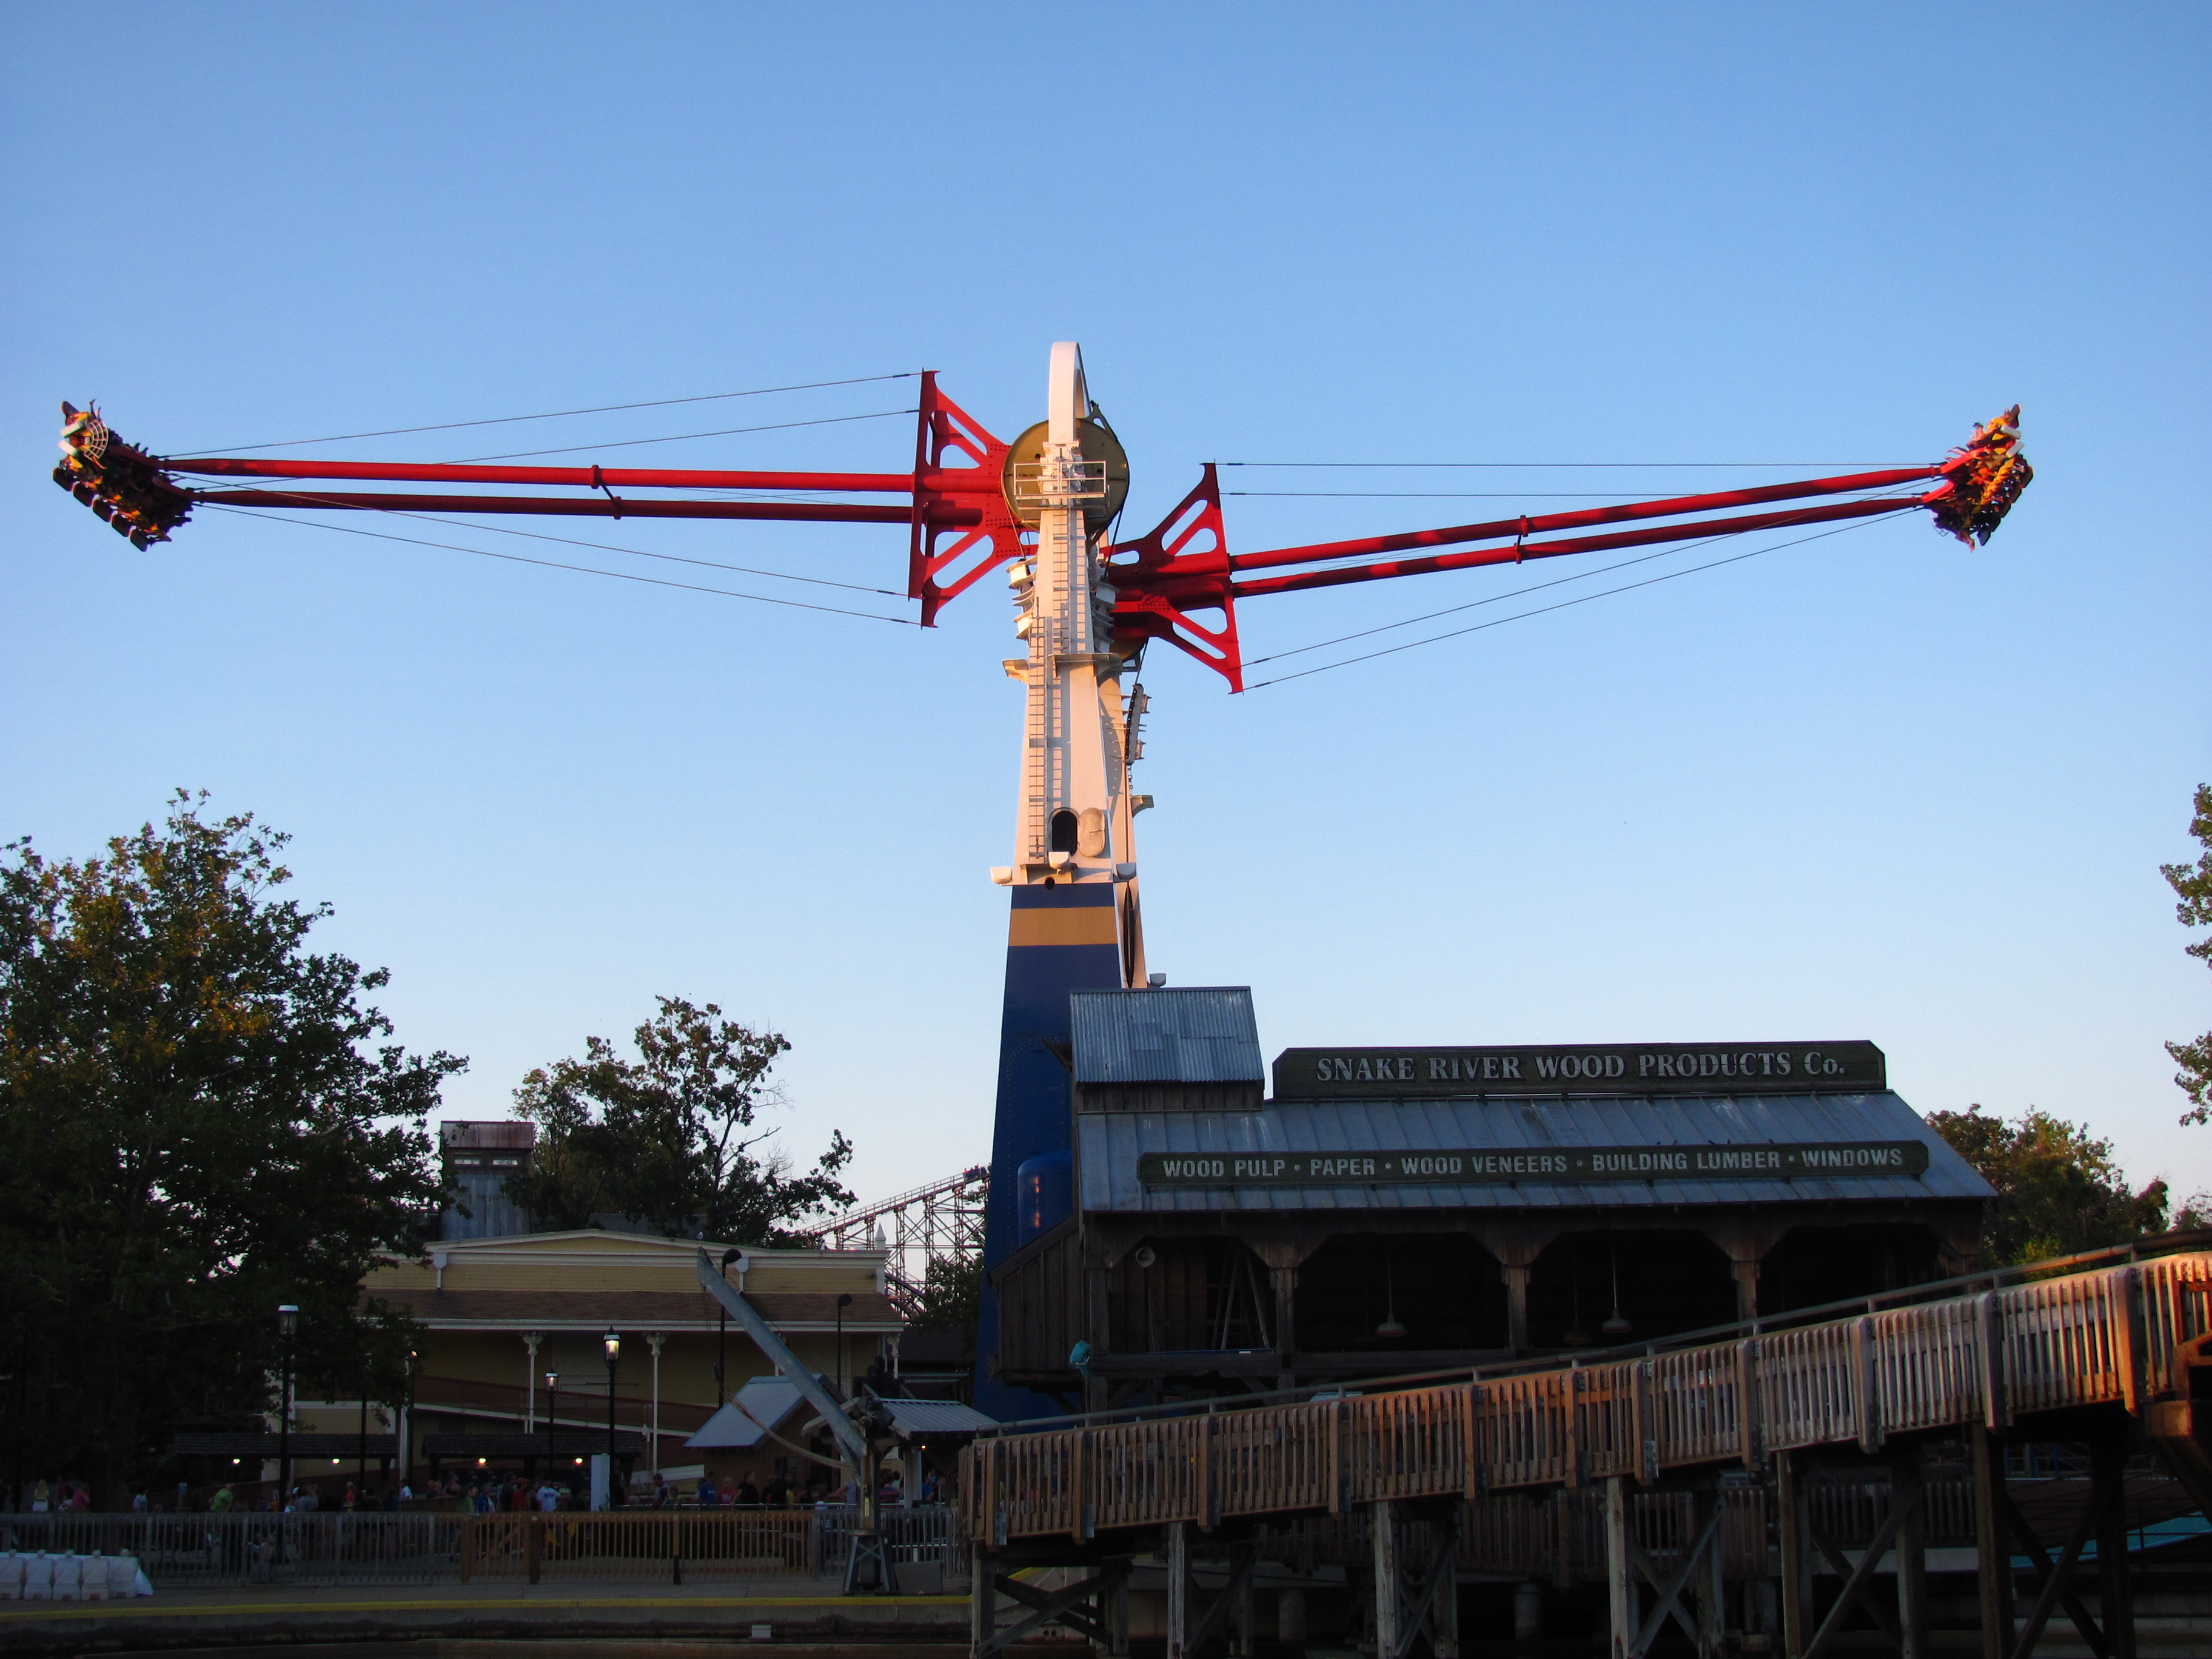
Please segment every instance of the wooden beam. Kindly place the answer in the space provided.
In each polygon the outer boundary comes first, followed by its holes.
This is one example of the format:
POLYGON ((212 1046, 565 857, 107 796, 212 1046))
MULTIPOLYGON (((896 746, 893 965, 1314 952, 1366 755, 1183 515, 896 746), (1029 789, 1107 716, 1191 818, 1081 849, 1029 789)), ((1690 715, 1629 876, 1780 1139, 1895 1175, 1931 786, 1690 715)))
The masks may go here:
POLYGON ((1167 1600, 1166 1659, 1188 1659, 1190 1650, 1188 1640, 1190 1620, 1190 1565, 1188 1522, 1179 1520, 1167 1524, 1167 1600))
POLYGON ((2124 1478, 2127 1442, 2117 1425, 2091 1443, 2093 1502, 2099 1514, 2095 1530, 2100 1580, 2100 1624, 2106 1639, 2106 1659, 2137 1659, 2131 1580, 2128 1559, 2124 1478))
POLYGON ((1397 1659, 1401 1650, 1402 1583, 1397 1528, 1398 1504, 1387 1498, 1375 1502, 1369 1509, 1376 1659, 1397 1659))
POLYGON ((1929 1659, 1926 1565, 1926 1531, 1923 1458, 1920 1449, 1913 1446, 1895 1460, 1892 1467, 1892 1504, 1899 1515, 1896 1547, 1896 1583, 1901 1659, 1929 1659))
POLYGON ((1608 1599, 1609 1650, 1612 1659, 1642 1659, 1635 1644, 1637 1596, 1627 1497, 1624 1480, 1617 1475, 1607 1478, 1604 1489, 1604 1512, 1608 1599))
MULTIPOLYGON (((1811 1565, 1808 1553, 1808 1500, 1804 1481, 1804 1454, 1783 1450, 1776 1454, 1778 1516, 1781 1560, 1781 1613, 1784 1659, 1802 1659, 1812 1632, 1811 1565)), ((2004 1659, 2001 1653, 1990 1659, 2004 1659)))
POLYGON ((1983 1423, 1970 1427, 1973 1508, 1978 1573, 1982 1659, 2007 1659, 2014 1627, 2014 1584, 2009 1538, 2002 1510, 2004 1474, 2002 1447, 1983 1423))

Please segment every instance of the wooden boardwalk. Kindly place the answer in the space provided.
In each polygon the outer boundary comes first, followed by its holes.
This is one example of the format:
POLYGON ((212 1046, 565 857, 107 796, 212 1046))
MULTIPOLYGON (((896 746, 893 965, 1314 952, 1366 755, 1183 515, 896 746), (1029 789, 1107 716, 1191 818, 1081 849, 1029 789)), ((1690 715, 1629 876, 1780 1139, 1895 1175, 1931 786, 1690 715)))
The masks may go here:
MULTIPOLYGON (((963 1523, 978 1557, 979 1585, 994 1553, 1035 1554, 1054 1540, 1076 1558, 1192 1547, 1188 1536, 1381 1507, 1383 1516, 1420 1512, 1449 1529, 1455 1553, 1463 1505, 1497 1492, 1606 1486, 1615 1628, 1613 1651, 1627 1659, 1646 1650, 1668 1617, 1681 1618, 1694 1564, 1710 1555, 1706 1601, 1718 1601, 1720 1549, 1661 1581, 1642 1564, 1627 1516, 1636 1487, 1711 1486, 1729 1465, 1776 1478, 1784 1489, 1784 1650, 1795 1656, 1826 1652, 1840 1626, 1824 1632, 1810 1623, 1814 1540, 1792 1536, 1794 1455, 1832 1448, 1908 1462, 1917 1443, 1964 1432, 1988 1465, 1987 1437, 2043 1417, 2075 1426, 2062 1437, 2089 1439, 2082 1422, 2140 1423, 2190 1440, 2190 1366, 2212 1331, 2212 1249, 1953 1288, 1909 1304, 1733 1340, 1326 1399, 1181 1407, 1180 1413, 1020 1430, 982 1438, 963 1454, 963 1523), (1639 1577, 1651 1579, 1660 1606, 1640 1611, 1639 1577)), ((1449 1598, 1417 1572, 1380 1559, 1376 1570, 1394 1582, 1411 1571, 1431 1648, 1443 1659, 1456 1651, 1456 1636, 1431 1626, 1449 1598)), ((1376 1595, 1379 1659, 1402 1659, 1414 1640, 1402 1597, 1376 1595)), ((2086 1537, 2046 1579, 2037 1629, 2071 1596, 2069 1577, 2086 1537)), ((2002 1640, 2014 1620, 1993 1604, 1984 1608, 1992 1656, 2033 1650, 2002 1640)), ((1906 1512, 1891 1528, 1909 1548, 1917 1464, 1899 1475, 1906 1512)), ((979 1609, 980 1656, 1005 1644, 979 1609)), ((1716 1609, 1697 1620, 1699 1647, 1718 1641, 1716 1609)), ((2007 1544, 2002 1516, 1986 1551, 2007 1544)), ((1843 1601, 1863 1597, 1871 1566, 1843 1601)), ((1911 1610, 1897 1639, 1911 1653, 1911 1610)), ((1169 1659, 1182 1659, 1171 1617, 1169 1659)))

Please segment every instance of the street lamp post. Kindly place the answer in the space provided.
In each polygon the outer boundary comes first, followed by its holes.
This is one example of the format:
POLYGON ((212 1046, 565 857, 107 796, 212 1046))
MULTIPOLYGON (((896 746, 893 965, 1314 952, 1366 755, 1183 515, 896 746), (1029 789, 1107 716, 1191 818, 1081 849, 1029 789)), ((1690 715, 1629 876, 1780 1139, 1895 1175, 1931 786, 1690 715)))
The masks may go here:
POLYGON ((282 1342, 282 1382, 280 1395, 280 1431, 278 1510, 283 1511, 289 1501, 291 1470, 289 1437, 292 1411, 292 1379, 293 1348, 299 1314, 297 1304, 281 1304, 276 1310, 277 1325, 282 1342))
POLYGON ((611 1510, 618 1506, 619 1493, 616 1478, 616 1417, 615 1397, 617 1364, 620 1352, 620 1340, 616 1331, 610 1327, 603 1339, 608 1376, 608 1505, 611 1510))
POLYGON ((854 1300, 850 1293, 840 1293, 836 1301, 836 1344, 837 1381, 840 1396, 849 1393, 847 1379, 847 1367, 842 1326, 844 1310, 854 1300))
POLYGON ((407 1401, 402 1417, 403 1431, 397 1449, 398 1453, 398 1480, 403 1490, 411 1493, 411 1465, 413 1458, 417 1379, 419 1375, 420 1353, 411 1347, 406 1354, 407 1401))
POLYGON ((551 1480, 557 1423, 557 1386, 559 1376, 558 1371, 549 1368, 544 1374, 544 1380, 548 1394, 546 1427, 548 1448, 548 1480, 551 1480))
MULTIPOLYGON (((714 1368, 714 1374, 718 1395, 717 1409, 726 1403, 731 1392, 726 1382, 726 1330, 727 1310, 718 1302, 718 1355, 714 1368)), ((742 1260, 742 1251, 734 1247, 725 1249, 720 1262, 722 1275, 726 1282, 729 1267, 742 1260)))
POLYGON ((365 1348, 362 1358, 362 1387, 357 1432, 357 1507, 368 1508, 368 1489, 366 1480, 366 1436, 368 1404, 368 1396, 371 1381, 372 1354, 365 1348))

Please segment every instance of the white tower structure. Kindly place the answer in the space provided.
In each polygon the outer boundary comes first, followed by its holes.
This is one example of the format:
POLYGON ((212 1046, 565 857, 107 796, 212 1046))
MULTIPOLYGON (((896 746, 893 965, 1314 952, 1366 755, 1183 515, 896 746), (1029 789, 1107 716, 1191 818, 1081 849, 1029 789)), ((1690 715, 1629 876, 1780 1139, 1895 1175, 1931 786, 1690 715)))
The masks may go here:
POLYGON ((1127 984, 1146 982, 1135 905, 1134 809, 1128 774, 1145 697, 1139 689, 1124 696, 1121 679, 1134 668, 1113 645, 1114 594, 1103 558, 1106 533, 1127 492, 1127 468, 1121 447, 1091 403, 1079 344, 1062 341, 1051 349, 1047 420, 1017 439, 1010 452, 1008 496, 1018 518, 1035 530, 1035 544, 1008 570, 1018 615, 1014 629, 1028 655, 1006 662, 1007 674, 1024 685, 1025 711, 1013 864, 994 868, 994 880, 1006 886, 1121 884, 1123 976, 1127 984))

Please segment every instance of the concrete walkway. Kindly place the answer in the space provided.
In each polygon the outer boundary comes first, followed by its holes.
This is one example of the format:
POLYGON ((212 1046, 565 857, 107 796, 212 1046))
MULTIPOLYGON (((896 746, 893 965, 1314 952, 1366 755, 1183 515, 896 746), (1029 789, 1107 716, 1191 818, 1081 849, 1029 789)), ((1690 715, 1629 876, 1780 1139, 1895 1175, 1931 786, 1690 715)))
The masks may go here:
POLYGON ((671 1586, 665 1582, 527 1583, 504 1582, 396 1587, 382 1591, 357 1588, 183 1590, 114 1603, 0 1602, 0 1653, 52 1653, 279 1644, 331 1644, 435 1638, 708 1639, 726 1656, 729 1643, 755 1638, 755 1626, 767 1626, 766 1643, 836 1643, 848 1655, 857 1646, 892 1644, 919 1659, 918 1644, 952 1644, 967 1651, 967 1596, 845 1596, 824 1592, 817 1580, 671 1586))

